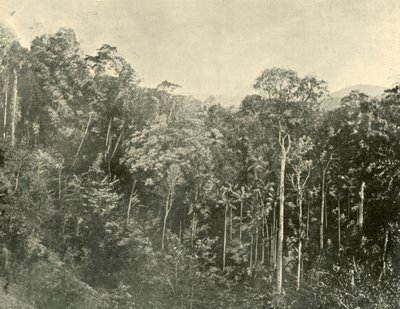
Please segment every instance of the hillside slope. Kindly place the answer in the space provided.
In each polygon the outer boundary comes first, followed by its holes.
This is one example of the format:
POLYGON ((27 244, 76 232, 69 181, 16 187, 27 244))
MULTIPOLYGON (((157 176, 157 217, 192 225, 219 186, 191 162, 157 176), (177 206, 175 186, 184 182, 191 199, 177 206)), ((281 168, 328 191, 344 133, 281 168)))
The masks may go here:
POLYGON ((333 110, 339 107, 340 105, 341 99, 346 96, 352 91, 358 90, 359 91, 371 97, 376 97, 382 95, 384 91, 386 88, 380 86, 361 84, 357 84, 359 85, 355 85, 343 88, 337 91, 331 93, 331 98, 322 104, 322 108, 325 110, 333 110))

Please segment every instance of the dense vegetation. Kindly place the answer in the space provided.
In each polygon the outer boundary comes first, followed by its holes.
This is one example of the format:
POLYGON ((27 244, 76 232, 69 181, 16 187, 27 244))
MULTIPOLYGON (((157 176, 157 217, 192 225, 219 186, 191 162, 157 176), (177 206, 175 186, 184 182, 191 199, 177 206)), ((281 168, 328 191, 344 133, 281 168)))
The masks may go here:
POLYGON ((12 31, 3 27, 0 32, 1 227, 0 235, 3 252, 9 252, 11 267, 2 269, 2 277, 19 290, 19 296, 36 308, 398 308, 400 295, 400 87, 389 89, 378 99, 353 91, 343 99, 339 108, 329 112, 320 111, 320 104, 329 97, 326 83, 313 76, 299 76, 295 71, 279 68, 265 69, 255 80, 256 94, 245 97, 238 109, 221 107, 212 97, 204 101, 174 93, 178 85, 165 81, 155 88, 142 87, 134 69, 109 45, 102 45, 95 55, 85 56, 72 29, 60 29, 57 33, 35 37, 29 49, 21 46, 12 31))

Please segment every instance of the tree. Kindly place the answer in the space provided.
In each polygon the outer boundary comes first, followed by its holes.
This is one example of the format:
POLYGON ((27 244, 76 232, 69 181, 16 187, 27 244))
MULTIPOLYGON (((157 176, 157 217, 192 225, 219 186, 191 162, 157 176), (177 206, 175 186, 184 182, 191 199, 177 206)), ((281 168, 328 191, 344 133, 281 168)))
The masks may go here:
POLYGON ((321 99, 325 96, 327 92, 325 83, 311 76, 300 78, 296 72, 279 68, 272 68, 264 71, 256 80, 254 88, 260 91, 267 105, 270 106, 269 115, 273 125, 278 126, 278 141, 280 149, 280 156, 279 215, 279 230, 277 260, 277 276, 276 289, 278 294, 282 294, 283 270, 284 216, 285 182, 285 172, 287 159, 293 139, 299 134, 306 132, 313 127, 312 122, 313 117, 318 110, 321 99))
POLYGON ((303 240, 305 237, 304 225, 303 220, 303 202, 305 187, 310 176, 311 170, 312 161, 306 159, 307 153, 311 150, 313 146, 311 138, 307 137, 303 137, 299 139, 299 140, 297 145, 293 152, 289 162, 291 167, 293 171, 290 177, 290 181, 297 196, 296 201, 299 213, 298 216, 298 252, 297 275, 297 290, 301 289, 300 288, 301 282, 302 260, 303 240))

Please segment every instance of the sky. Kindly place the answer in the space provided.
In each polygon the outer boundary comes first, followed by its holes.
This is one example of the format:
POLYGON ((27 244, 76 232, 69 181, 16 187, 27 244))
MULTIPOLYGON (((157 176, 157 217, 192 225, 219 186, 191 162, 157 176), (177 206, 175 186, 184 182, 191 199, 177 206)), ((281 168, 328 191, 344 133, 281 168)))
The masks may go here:
POLYGON ((331 91, 357 84, 367 84, 388 87, 400 79, 400 0, 301 0, 107 0, 0 0, 0 20, 15 30, 23 45, 28 46, 34 36, 45 33, 53 33, 61 27, 74 28, 85 54, 92 54, 104 43, 116 46, 121 54, 135 69, 145 86, 154 86, 165 80, 181 85, 183 93, 200 97, 213 96, 242 97, 251 92, 255 79, 264 69, 276 66, 296 70, 300 75, 313 74, 327 82, 331 91))

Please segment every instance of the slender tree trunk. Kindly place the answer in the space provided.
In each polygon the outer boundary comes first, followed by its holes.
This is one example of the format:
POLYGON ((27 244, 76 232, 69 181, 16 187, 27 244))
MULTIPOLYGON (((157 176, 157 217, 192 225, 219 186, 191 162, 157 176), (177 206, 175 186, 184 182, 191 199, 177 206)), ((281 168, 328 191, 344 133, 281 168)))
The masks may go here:
POLYGON ((325 172, 324 170, 322 177, 321 196, 321 207, 320 226, 320 249, 322 250, 324 246, 324 222, 325 214, 324 216, 325 206, 325 172))
POLYGON ((127 219, 126 223, 128 227, 130 223, 130 217, 131 209, 135 192, 136 180, 136 178, 133 183, 132 187, 128 204, 127 215, 127 219))
POLYGON ((303 195, 303 189, 301 185, 301 183, 300 174, 297 174, 297 182, 298 188, 297 186, 298 194, 298 202, 297 200, 299 211, 299 232, 298 253, 298 257, 297 278, 297 290, 301 289, 300 288, 301 282, 301 274, 302 254, 302 247, 303 227, 303 211, 302 207, 303 195))
POLYGON ((255 244, 254 261, 254 265, 257 265, 258 261, 258 231, 259 233, 258 228, 258 222, 256 225, 255 240, 255 244))
POLYGON ((362 228, 364 219, 363 213, 364 211, 364 195, 365 185, 365 181, 362 181, 361 187, 360 190, 360 201, 358 217, 358 223, 360 228, 362 228))
POLYGON ((251 234, 251 239, 250 254, 249 264, 250 268, 254 265, 252 264, 253 262, 253 234, 251 234))
POLYGON ((115 154, 117 150, 123 134, 124 131, 123 128, 119 135, 116 142, 114 149, 111 155, 110 160, 111 161, 115 155, 115 154))
POLYGON ((262 216, 261 233, 262 241, 261 260, 261 264, 264 264, 265 256, 265 228, 266 224, 265 222, 264 207, 262 210, 262 216))
POLYGON ((61 204, 62 194, 62 171, 61 166, 58 170, 58 195, 59 201, 61 204))
POLYGON ((3 140, 6 140, 7 134, 7 118, 8 100, 8 86, 9 82, 8 75, 7 76, 4 85, 4 100, 3 107, 4 105, 3 123, 3 140))
POLYGON ((162 239, 162 251, 164 251, 165 247, 165 238, 166 232, 167 220, 169 213, 169 212, 171 208, 172 200, 171 202, 172 197, 171 196, 171 192, 168 192, 165 207, 165 212, 163 224, 162 239))
POLYGON ((106 140, 105 147, 105 158, 109 157, 108 156, 109 151, 111 142, 110 139, 111 128, 113 119, 112 116, 109 121, 108 127, 107 130, 106 140))
POLYGON ((197 233, 197 226, 198 222, 196 213, 194 212, 193 211, 192 228, 192 240, 191 238, 192 249, 194 246, 194 241, 196 237, 197 233))
POLYGON ((225 204, 224 221, 224 235, 223 252, 223 270, 225 270, 226 264, 226 252, 227 234, 227 222, 228 208, 228 204, 225 204))
POLYGON ((241 243, 242 240, 242 228, 243 212, 243 199, 241 199, 240 204, 240 219, 239 234, 239 239, 241 243))
POLYGON ((299 290, 301 285, 301 280, 302 256, 302 241, 303 240, 299 239, 298 248, 298 257, 297 274, 297 281, 296 290, 299 290))
POLYGON ((110 157, 111 157, 110 153, 112 144, 112 137, 111 130, 113 118, 111 117, 109 121, 109 125, 108 126, 106 139, 105 152, 105 161, 107 164, 108 168, 108 172, 111 173, 111 161, 110 157))
POLYGON ((16 140, 16 132, 17 114, 18 94, 18 80, 17 71, 14 67, 13 72, 14 78, 13 87, 12 106, 12 111, 11 130, 11 146, 15 148, 16 140))
POLYGON ((276 288, 278 294, 282 294, 283 272, 283 252, 284 230, 284 213, 285 191, 285 170, 286 166, 287 156, 290 146, 290 136, 288 136, 288 140, 289 144, 287 148, 285 146, 286 135, 284 138, 281 138, 281 129, 280 131, 280 138, 279 138, 281 149, 280 175, 279 196, 279 232, 278 237, 277 260, 277 275, 276 288))
POLYGON ((387 228, 385 232, 385 237, 383 250, 382 257, 382 270, 378 280, 381 281, 382 277, 386 274, 386 257, 387 247, 389 236, 389 229, 387 228))
POLYGON ((230 242, 232 242, 233 234, 233 218, 232 207, 230 207, 230 216, 229 214, 230 220, 230 225, 229 223, 230 229, 230 242))
POLYGON ((322 172, 322 176, 321 195, 321 206, 320 235, 320 249, 322 250, 324 246, 324 222, 326 206, 325 205, 326 200, 325 193, 326 173, 328 169, 330 163, 332 159, 332 154, 322 172))
POLYGON ((310 215, 309 202, 307 199, 307 222, 306 233, 306 237, 307 241, 309 240, 309 236, 310 220, 310 215))
POLYGON ((269 229, 267 216, 265 216, 265 233, 267 241, 266 242, 266 251, 268 262, 270 259, 270 251, 271 243, 271 239, 269 235, 269 229))
POLYGON ((325 195, 324 193, 325 201, 324 203, 325 207, 325 212, 324 210, 325 218, 325 227, 327 230, 328 226, 328 205, 327 200, 326 193, 328 190, 328 188, 325 188, 325 195))
POLYGON ((338 253, 339 257, 341 253, 341 209, 340 198, 338 195, 338 253))
POLYGON ((273 269, 275 270, 276 266, 276 223, 276 213, 277 203, 275 200, 273 208, 273 220, 271 228, 271 245, 270 262, 273 269))
POLYGON ((90 114, 89 117, 84 134, 81 141, 75 156, 75 158, 71 166, 71 169, 73 169, 76 163, 79 156, 80 152, 81 149, 85 138, 88 133, 89 128, 91 123, 92 114, 90 114))
POLYGON ((181 245, 182 243, 182 222, 180 219, 179 224, 179 241, 181 245))

